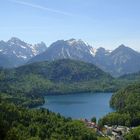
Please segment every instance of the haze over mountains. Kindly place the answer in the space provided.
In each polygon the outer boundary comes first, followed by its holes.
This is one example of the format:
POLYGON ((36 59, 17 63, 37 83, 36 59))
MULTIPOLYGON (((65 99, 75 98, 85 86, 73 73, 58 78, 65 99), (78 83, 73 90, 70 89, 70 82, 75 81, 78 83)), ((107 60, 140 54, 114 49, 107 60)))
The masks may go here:
POLYGON ((9 67, 17 67, 17 66, 25 64, 28 60, 40 53, 46 50, 46 46, 45 43, 42 42, 38 44, 32 45, 20 40, 20 39, 13 37, 11 39, 6 42, 4 41, 0 41, 0 58, 1 56, 0 62, 0 66, 9 67))
POLYGON ((29 62, 34 62, 47 60, 51 61, 57 59, 61 59, 66 58, 79 60, 92 63, 96 65, 103 70, 107 72, 108 72, 114 76, 118 76, 129 73, 133 73, 139 71, 140 69, 140 62, 139 64, 140 57, 140 53, 137 52, 130 48, 125 46, 126 45, 121 45, 116 49, 113 51, 105 50, 104 48, 100 48, 96 49, 91 46, 87 44, 81 40, 70 39, 70 40, 63 41, 65 40, 60 40, 55 42, 44 52, 32 58, 29 62))
POLYGON ((140 53, 124 45, 120 45, 119 47, 112 51, 107 50, 103 48, 100 48, 96 49, 90 45, 81 40, 69 39, 71 40, 59 40, 53 43, 47 48, 44 42, 34 45, 32 45, 24 42, 17 38, 11 38, 8 42, 0 41, 0 66, 7 67, 15 67, 28 63, 32 63, 36 62, 47 61, 45 60, 51 61, 59 59, 71 59, 78 60, 95 64, 95 65, 114 76, 119 76, 125 74, 132 73, 140 71, 140 62, 139 64, 140 57, 140 53))

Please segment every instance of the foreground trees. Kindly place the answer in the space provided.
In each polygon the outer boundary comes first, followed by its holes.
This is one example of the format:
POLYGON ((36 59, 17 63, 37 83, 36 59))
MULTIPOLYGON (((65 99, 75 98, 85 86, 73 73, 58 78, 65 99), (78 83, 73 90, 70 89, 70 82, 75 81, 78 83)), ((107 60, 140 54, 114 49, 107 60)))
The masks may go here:
POLYGON ((97 120, 96 117, 92 117, 91 120, 92 122, 96 123, 97 120))
POLYGON ((27 140, 25 139, 32 140, 82 140, 95 140, 97 139, 95 133, 91 130, 87 128, 86 128, 85 124, 79 121, 74 121, 70 119, 72 118, 65 118, 61 116, 58 114, 53 113, 48 110, 44 109, 37 109, 39 110, 32 109, 28 109, 21 107, 16 107, 15 105, 2 103, 0 105, 0 139, 3 140, 27 140))
POLYGON ((109 114, 104 117, 100 120, 99 121, 100 125, 108 124, 109 125, 117 125, 134 126, 139 126, 140 124, 140 83, 136 83, 136 84, 131 85, 119 91, 115 94, 113 95, 110 103, 112 107, 116 109, 116 112, 112 113, 109 114))

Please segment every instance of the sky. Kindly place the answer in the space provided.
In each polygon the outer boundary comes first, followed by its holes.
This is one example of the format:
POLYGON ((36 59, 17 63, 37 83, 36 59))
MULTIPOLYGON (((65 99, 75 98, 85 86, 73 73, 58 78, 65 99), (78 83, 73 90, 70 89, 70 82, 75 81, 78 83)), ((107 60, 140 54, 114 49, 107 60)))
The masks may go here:
POLYGON ((65 40, 73 38, 77 39, 81 39, 96 48, 101 47, 112 50, 122 44, 130 47, 136 50, 140 51, 140 0, 0 0, 0 40, 7 40, 13 37, 17 37, 29 43, 33 43, 34 44, 42 41, 46 43, 48 47, 52 42, 58 40, 65 40))

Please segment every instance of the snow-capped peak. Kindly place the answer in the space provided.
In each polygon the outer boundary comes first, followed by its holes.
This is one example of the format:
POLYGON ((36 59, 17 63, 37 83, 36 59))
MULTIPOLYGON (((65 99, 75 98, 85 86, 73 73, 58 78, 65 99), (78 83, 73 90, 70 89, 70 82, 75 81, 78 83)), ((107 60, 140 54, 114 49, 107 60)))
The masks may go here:
POLYGON ((0 41, 0 53, 4 55, 10 59, 12 59, 10 60, 15 62, 11 62, 15 65, 13 66, 18 66, 22 64, 27 61, 34 56, 35 56, 40 53, 46 50, 46 48, 45 44, 37 44, 35 45, 29 44, 15 37, 12 37, 12 38, 7 41, 8 42, 4 41, 0 41))
POLYGON ((66 40, 67 43, 71 46, 72 46, 77 43, 77 40, 75 39, 69 39, 71 40, 66 40))
POLYGON ((12 37, 9 41, 8 39, 8 42, 16 42, 14 43, 19 42, 22 41, 20 39, 16 37, 12 37))
POLYGON ((90 54, 95 57, 98 50, 95 48, 91 47, 90 50, 90 54))
POLYGON ((66 41, 70 46, 77 45, 82 45, 89 46, 89 44, 80 39, 78 40, 71 38, 73 39, 66 40, 66 41))

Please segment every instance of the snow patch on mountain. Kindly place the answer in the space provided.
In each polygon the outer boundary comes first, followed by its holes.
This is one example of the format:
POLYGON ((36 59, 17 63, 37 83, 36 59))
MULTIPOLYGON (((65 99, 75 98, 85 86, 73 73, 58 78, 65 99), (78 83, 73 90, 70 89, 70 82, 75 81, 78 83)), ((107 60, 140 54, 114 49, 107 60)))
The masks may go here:
POLYGON ((90 54, 95 57, 97 52, 97 49, 93 48, 90 49, 90 54))
POLYGON ((0 50, 1 54, 2 54, 9 59, 10 59, 10 60, 14 66, 18 66, 23 64, 27 62, 28 60, 37 55, 40 53, 41 53, 47 49, 46 45, 44 44, 46 43, 42 43, 42 42, 38 44, 32 45, 33 44, 29 44, 15 37, 12 37, 10 40, 6 41, 0 41, 0 50))

